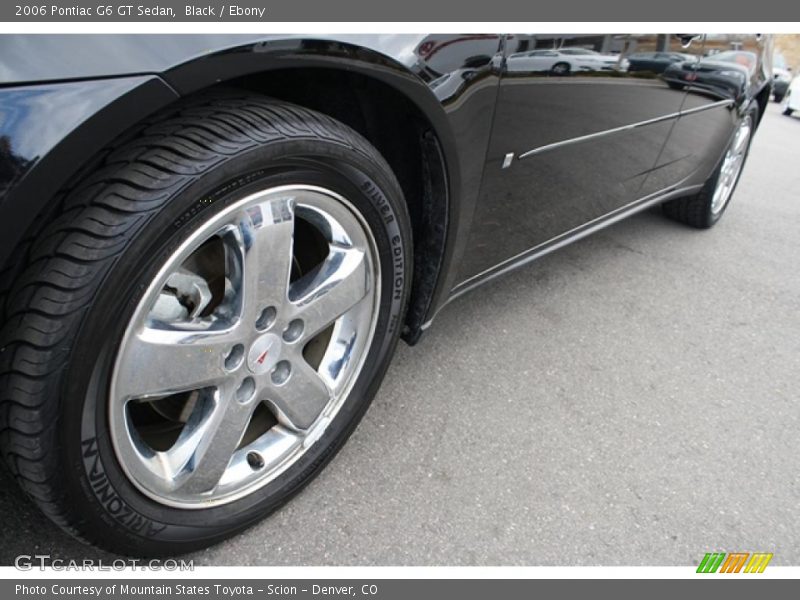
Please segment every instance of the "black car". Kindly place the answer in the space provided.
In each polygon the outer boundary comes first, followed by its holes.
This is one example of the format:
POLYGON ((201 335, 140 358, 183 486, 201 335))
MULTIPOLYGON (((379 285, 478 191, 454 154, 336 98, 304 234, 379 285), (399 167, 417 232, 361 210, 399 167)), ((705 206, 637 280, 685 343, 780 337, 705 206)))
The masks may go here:
POLYGON ((744 51, 727 51, 710 56, 699 61, 686 61, 670 65, 664 72, 662 77, 672 88, 681 89, 687 87, 697 92, 703 91, 720 98, 739 98, 744 95, 751 84, 751 79, 755 74, 759 64, 759 58, 754 52, 744 51))
MULTIPOLYGON (((635 213, 660 204, 667 216, 699 229, 714 226, 727 208, 770 93, 771 66, 762 51, 772 43, 764 36, 739 36, 753 59, 735 86, 718 85, 721 72, 701 60, 704 41, 695 37, 679 88, 618 70, 559 77, 507 76, 507 56, 554 44, 553 35, 407 35, 327 36, 0 36, 0 244, 2 331, 0 335, 0 442, 4 459, 21 486, 52 520, 75 536, 117 552, 140 555, 185 552, 225 539, 280 507, 321 471, 353 431, 381 383, 399 338, 414 345, 447 303, 491 279, 635 213)), ((617 53, 665 43, 666 35, 559 35, 557 47, 617 53)))
POLYGON ((775 70, 773 74, 772 89, 773 99, 778 103, 782 102, 788 91, 792 79, 790 70, 780 70, 782 71, 775 70))
POLYGON ((628 72, 649 72, 658 74, 662 73, 671 65, 693 59, 692 55, 676 52, 644 52, 631 54, 628 58, 629 62, 628 72))

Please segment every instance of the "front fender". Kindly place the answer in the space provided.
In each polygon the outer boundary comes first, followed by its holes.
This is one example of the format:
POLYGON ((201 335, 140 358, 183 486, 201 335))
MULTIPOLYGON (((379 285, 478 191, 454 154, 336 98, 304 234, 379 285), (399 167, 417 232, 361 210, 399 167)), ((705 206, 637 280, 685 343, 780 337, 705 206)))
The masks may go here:
POLYGON ((53 198, 72 176, 91 161, 99 149, 124 132, 131 125, 178 97, 158 76, 142 76, 0 88, 0 265, 6 265, 26 233, 30 231, 38 216, 46 211, 53 198))
POLYGON ((445 253, 440 273, 447 276, 436 285, 434 305, 442 303, 453 284, 448 278, 466 242, 481 179, 498 83, 497 58, 502 56, 502 35, 443 36, 418 34, 385 35, 289 36, 284 35, 88 36, 1 36, 0 50, 0 110, 15 116, 0 123, 0 178, 8 170, 4 196, 0 201, 0 265, 8 265, 8 258, 38 216, 69 178, 82 171, 99 151, 146 116, 183 96, 245 76, 286 69, 327 68, 353 72, 380 81, 405 96, 428 122, 439 143, 446 172, 448 216, 445 253), (24 130, 34 123, 47 123, 48 134, 34 145, 24 141, 24 130), (453 80, 433 91, 437 83, 448 76, 453 80), (458 83, 460 76, 463 83, 449 90, 449 83, 458 83))

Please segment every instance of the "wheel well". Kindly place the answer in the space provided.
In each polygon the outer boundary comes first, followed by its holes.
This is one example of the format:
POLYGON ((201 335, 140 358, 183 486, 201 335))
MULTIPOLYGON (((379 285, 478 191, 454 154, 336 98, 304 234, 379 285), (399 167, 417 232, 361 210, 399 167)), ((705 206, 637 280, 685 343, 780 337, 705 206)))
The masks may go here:
MULTIPOLYGON (((387 84, 356 73, 333 69, 310 68, 271 71, 227 81, 220 87, 237 87, 297 104, 328 115, 348 125, 363 135, 378 149, 394 171, 403 191, 411 219, 414 250, 413 285, 402 338, 411 344, 418 340, 434 294, 444 254, 449 210, 447 176, 443 152, 432 127, 420 110, 404 95, 387 84)), ((14 252, 15 257, 24 256, 32 241, 49 220, 48 216, 59 206, 63 192, 94 170, 105 153, 105 149, 83 163, 30 227, 14 252)), ((4 304, 5 293, 23 261, 12 261, 0 267, 0 313, 4 304)), ((137 131, 142 125, 132 124, 129 131, 137 131)), ((205 93, 211 88, 206 88, 195 93, 205 93)))
POLYGON ((426 117, 409 99, 388 84, 360 74, 337 69, 315 68, 296 68, 265 72, 226 82, 226 86, 235 86, 303 106, 328 115, 358 131, 375 146, 392 168, 402 188, 411 219, 414 250, 414 266, 412 291, 402 338, 413 344, 418 338, 432 299, 444 253, 448 210, 448 192, 444 159, 438 139, 426 117))

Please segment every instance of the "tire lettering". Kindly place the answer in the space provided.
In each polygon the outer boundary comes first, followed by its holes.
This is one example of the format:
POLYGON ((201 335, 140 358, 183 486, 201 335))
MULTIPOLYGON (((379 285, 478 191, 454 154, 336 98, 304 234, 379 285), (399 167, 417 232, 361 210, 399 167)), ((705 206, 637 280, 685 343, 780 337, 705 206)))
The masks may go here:
POLYGON ((361 187, 362 191, 374 202, 383 218, 385 224, 389 224, 394 221, 395 218, 392 209, 384 195, 380 191, 371 181, 365 181, 361 187))
POLYGON ((393 246, 392 251, 394 270, 394 276, 393 299, 399 301, 402 297, 404 286, 404 276, 405 272, 403 252, 403 248, 401 244, 401 240, 399 236, 393 236, 391 242, 393 246))
POLYGON ((105 473, 100 457, 96 438, 90 438, 82 442, 83 450, 82 457, 92 492, 108 514, 116 521, 125 527, 140 534, 144 529, 146 537, 152 537, 166 529, 168 525, 153 521, 142 516, 129 507, 119 495, 110 483, 105 473))

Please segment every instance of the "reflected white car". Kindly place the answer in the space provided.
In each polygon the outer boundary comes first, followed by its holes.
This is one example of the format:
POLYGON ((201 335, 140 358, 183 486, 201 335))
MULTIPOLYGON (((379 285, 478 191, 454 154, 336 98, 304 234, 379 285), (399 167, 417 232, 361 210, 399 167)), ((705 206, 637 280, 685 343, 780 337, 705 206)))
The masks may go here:
POLYGON ((800 76, 793 79, 783 99, 782 103, 783 115, 790 116, 796 112, 800 115, 800 76))
POLYGON ((563 48, 558 50, 546 49, 540 49, 518 53, 510 55, 507 61, 507 67, 509 72, 548 72, 555 75, 566 75, 576 72, 614 70, 626 71, 629 64, 628 60, 617 55, 609 54, 602 54, 595 51, 583 48, 563 48))

